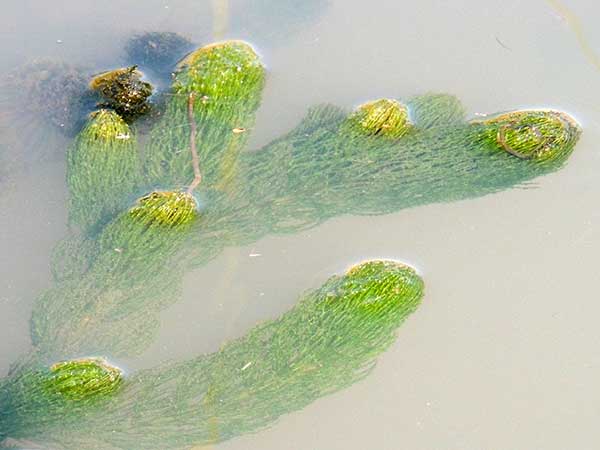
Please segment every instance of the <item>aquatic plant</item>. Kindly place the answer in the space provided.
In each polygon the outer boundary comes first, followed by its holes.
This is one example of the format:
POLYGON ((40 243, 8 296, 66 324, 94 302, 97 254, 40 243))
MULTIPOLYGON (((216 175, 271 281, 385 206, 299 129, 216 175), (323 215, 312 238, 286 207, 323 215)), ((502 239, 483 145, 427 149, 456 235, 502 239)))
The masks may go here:
MULTIPOLYGON (((318 223, 336 214, 381 214, 429 203, 452 201, 480 196, 522 184, 534 178, 562 167, 572 151, 580 133, 579 125, 565 113, 553 111, 514 111, 486 121, 459 122, 455 120, 442 125, 431 127, 432 119, 427 120, 425 129, 418 121, 398 139, 383 139, 368 133, 348 135, 347 124, 373 108, 370 103, 348 116, 343 110, 328 106, 315 108, 295 130, 259 151, 242 155, 239 167, 243 177, 234 191, 247 198, 247 206, 257 210, 264 206, 257 218, 270 221, 270 231, 278 231, 278 224, 290 220, 307 224, 318 223), (516 157, 515 152, 530 154, 531 158, 516 157)), ((390 117, 390 131, 397 126, 395 117, 390 117)))
POLYGON ((154 192, 138 200, 137 204, 121 214, 103 228, 102 232, 89 244, 90 239, 69 241, 74 247, 69 252, 77 252, 80 246, 86 251, 88 270, 73 277, 65 276, 37 300, 32 313, 31 331, 35 354, 41 359, 67 359, 78 355, 99 354, 114 356, 140 353, 151 342, 159 326, 157 313, 179 297, 183 270, 176 258, 197 215, 196 203, 192 195, 182 192, 154 192))
POLYGON ((258 326, 241 338, 228 343, 215 353, 178 363, 139 372, 120 380, 118 372, 89 374, 79 361, 60 363, 60 376, 51 370, 51 393, 67 389, 70 394, 64 399, 38 402, 40 396, 46 400, 47 373, 24 369, 13 375, 0 391, 8 400, 9 407, 0 411, 0 426, 10 438, 56 443, 62 448, 175 449, 223 441, 265 427, 282 415, 300 409, 319 398, 346 387, 365 377, 375 365, 376 358, 394 342, 396 331, 406 317, 416 309, 423 295, 423 283, 411 267, 391 261, 371 261, 354 266, 345 275, 332 277, 318 289, 304 294, 294 308, 280 318, 258 326), (102 396, 101 407, 95 408, 88 400, 102 396), (73 407, 72 411, 64 411, 65 402, 73 407), (78 370, 69 374, 71 365, 78 370), (38 420, 29 419, 32 412, 38 420))
POLYGON ((253 125, 255 112, 259 104, 265 76, 264 69, 254 50, 246 43, 239 41, 229 41, 203 47, 187 56, 182 62, 174 80, 172 91, 162 118, 152 131, 146 152, 145 167, 149 185, 154 188, 170 188, 187 186, 195 176, 190 155, 190 132, 197 150, 202 166, 203 185, 226 184, 234 172, 239 153, 245 144, 247 132, 253 125))
POLYGON ((408 107, 412 121, 419 124, 419 128, 424 129, 463 123, 466 121, 466 111, 464 107, 456 97, 452 95, 440 93, 428 93, 428 94, 415 97, 408 101, 408 107))
MULTIPOLYGON (((197 193, 206 205, 202 219, 194 227, 187 253, 192 265, 205 263, 208 255, 217 254, 225 246, 249 244, 268 234, 294 233, 317 225, 332 217, 347 214, 387 214, 406 208, 437 202, 447 202, 476 197, 523 185, 533 179, 563 166, 578 140, 580 128, 567 114, 553 111, 511 112, 502 115, 517 133, 533 134, 538 140, 525 137, 521 147, 544 148, 543 158, 523 159, 508 152, 498 136, 499 123, 495 121, 457 121, 457 102, 448 102, 448 108, 440 108, 438 117, 435 108, 427 107, 427 98, 416 99, 420 104, 422 121, 400 122, 392 115, 389 129, 378 124, 371 132, 360 125, 363 107, 352 113, 327 105, 312 109, 296 129, 256 152, 243 153, 240 157, 235 182, 225 191, 207 188, 197 193), (394 130, 399 122, 401 137, 385 136, 381 130, 394 130)), ((511 145, 517 146, 517 138, 511 135, 511 145)), ((440 98, 435 94, 431 100, 437 104, 440 98)), ((364 107, 371 111, 373 102, 364 107)))
POLYGON ((97 232, 109 221, 129 205, 141 181, 141 171, 135 133, 115 111, 103 109, 92 113, 86 125, 77 137, 74 144, 69 150, 67 156, 67 182, 69 189, 69 217, 72 224, 78 225, 85 234, 92 234, 97 232))
POLYGON ((153 89, 152 85, 148 82, 142 80, 143 75, 135 65, 130 67, 113 70, 96 75, 90 82, 90 89, 99 94, 102 100, 99 106, 112 109, 118 113, 125 121, 130 122, 149 111, 151 106, 148 103, 148 98, 152 95, 153 89))
MULTIPOLYGON (((388 99, 380 99, 363 105, 350 115, 346 121, 346 126, 343 132, 347 131, 349 134, 353 129, 360 135, 376 136, 379 135, 391 138, 400 138, 412 129, 409 121, 407 108, 397 101, 388 99)), ((352 135, 349 136, 351 140, 352 135)))
MULTIPOLYGON (((195 216, 182 230, 167 230, 159 217, 151 217, 152 228, 135 221, 131 213, 124 213, 92 239, 77 238, 61 244, 61 255, 75 264, 61 264, 57 279, 65 280, 41 297, 34 308, 32 335, 37 346, 44 346, 44 353, 65 349, 67 353, 54 356, 64 358, 94 350, 106 355, 140 353, 156 333, 158 311, 178 298, 183 271, 206 263, 226 247, 247 244, 269 234, 298 232, 341 214, 383 214, 418 205, 476 197, 518 185, 563 166, 580 133, 578 125, 564 113, 544 111, 506 113, 497 118, 467 122, 460 102, 449 95, 431 94, 407 101, 408 109, 400 101, 385 99, 367 103, 351 113, 330 105, 313 108, 296 129, 258 151, 240 154, 239 135, 247 135, 251 130, 235 133, 235 123, 252 121, 263 83, 264 71, 251 47, 235 41, 205 47, 189 56, 174 83, 174 93, 167 112, 151 132, 144 160, 147 188, 174 189, 171 195, 187 199, 182 217, 195 216), (518 148, 536 144, 530 136, 542 136, 544 158, 524 159, 507 152, 498 136, 507 122, 515 136, 506 132, 511 146, 521 132, 528 136, 518 148), (119 325, 130 332, 115 339, 119 325), (201 213, 196 211, 191 195, 198 199, 201 213), (241 107, 248 98, 252 107, 241 107), (134 325, 123 327, 129 319, 134 325)), ((97 211, 115 211, 110 198, 126 198, 125 192, 100 195, 94 193, 94 184, 113 186, 114 169, 108 164, 96 164, 92 182, 84 188, 97 211)), ((164 193, 146 196, 146 205, 165 200, 164 193)), ((90 216, 89 207, 82 201, 76 214, 90 216)))
POLYGON ((520 185, 563 166, 579 137, 580 127, 569 115, 555 111, 516 111, 468 122, 459 101, 450 96, 433 94, 402 102, 391 98, 370 102, 351 112, 329 105, 314 107, 295 129, 256 152, 240 153, 251 130, 264 82, 264 70, 255 52, 245 43, 234 41, 203 47, 182 61, 165 113, 152 130, 142 158, 144 181, 116 187, 115 167, 124 164, 135 174, 135 148, 125 149, 123 162, 118 157, 123 124, 113 112, 102 111, 91 118, 72 151, 73 159, 79 152, 83 159, 70 161, 71 215, 89 232, 64 240, 55 254, 57 283, 36 301, 31 322, 33 351, 13 365, 9 377, 0 382, 0 404, 10 406, 0 414, 0 436, 58 443, 65 448, 180 448, 219 441, 266 426, 282 414, 305 406, 316 398, 346 386, 364 376, 376 356, 393 341, 394 330, 419 301, 423 284, 411 269, 396 263, 371 261, 327 282, 321 289, 305 295, 297 307, 282 318, 259 327, 213 354, 132 375, 101 396, 102 408, 82 406, 84 413, 62 414, 60 427, 53 407, 28 403, 34 388, 14 382, 30 373, 46 374, 53 361, 65 361, 63 368, 85 355, 125 356, 142 352, 157 334, 159 311, 179 297, 184 272, 211 259, 227 246, 247 244, 271 233, 291 233, 317 225, 334 216, 346 214, 384 214, 424 204, 476 197, 520 185), (35 423, 11 419, 11 409, 33 410, 44 419, 35 423), (130 208, 122 211, 118 204, 141 188, 149 192, 130 208), (84 174, 88 164, 94 173, 84 174))
POLYGON ((533 160, 539 163, 554 163, 558 160, 564 160, 570 153, 579 133, 579 128, 576 122, 566 114, 554 111, 534 110, 524 110, 499 115, 482 121, 485 126, 481 133, 481 139, 494 146, 498 146, 517 158, 533 160))
POLYGON ((16 429, 43 429, 74 417, 83 416, 104 403, 106 399, 118 391, 122 382, 122 372, 99 357, 57 362, 49 367, 37 365, 12 375, 0 385, 0 447, 5 436, 15 438, 20 437, 16 429))

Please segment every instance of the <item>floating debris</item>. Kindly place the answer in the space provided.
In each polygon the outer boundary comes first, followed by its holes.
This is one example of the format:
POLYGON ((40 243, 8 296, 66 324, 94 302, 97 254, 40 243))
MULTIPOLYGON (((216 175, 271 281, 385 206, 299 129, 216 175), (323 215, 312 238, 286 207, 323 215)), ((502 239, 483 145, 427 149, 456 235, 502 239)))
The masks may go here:
POLYGON ((150 111, 150 106, 147 99, 153 94, 153 88, 151 84, 142 80, 143 74, 137 69, 137 65, 132 67, 118 69, 100 74, 94 77, 90 83, 91 90, 98 93, 102 99, 99 106, 112 109, 120 115, 125 121, 130 122, 150 111))

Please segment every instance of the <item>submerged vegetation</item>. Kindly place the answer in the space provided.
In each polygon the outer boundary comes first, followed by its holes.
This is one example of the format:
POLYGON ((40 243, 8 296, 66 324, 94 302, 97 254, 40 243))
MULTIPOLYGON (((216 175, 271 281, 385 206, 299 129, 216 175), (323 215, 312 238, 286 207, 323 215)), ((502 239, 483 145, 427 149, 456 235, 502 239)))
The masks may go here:
POLYGON ((248 131, 253 125, 255 112, 259 105, 265 77, 265 70, 254 50, 246 43, 239 41, 231 41, 207 46, 193 52, 182 61, 174 80, 172 92, 163 116, 151 132, 150 141, 145 153, 144 169, 150 186, 167 188, 187 186, 195 176, 190 156, 190 138, 194 141, 202 167, 203 185, 223 185, 229 182, 233 176, 240 152, 247 141, 248 131))
POLYGON ((67 152, 67 180, 70 196, 69 214, 71 223, 80 227, 84 235, 96 232, 111 219, 128 206, 141 180, 138 150, 134 132, 115 111, 102 109, 91 114, 87 123, 77 137, 73 146, 67 152))
POLYGON ((184 272, 213 258, 225 247, 253 242, 268 234, 297 232, 342 214, 384 214, 419 205, 476 197, 523 184, 564 165, 580 135, 579 125, 565 113, 543 110, 510 112, 470 122, 457 98, 443 94, 430 94, 407 100, 382 99, 369 102, 350 112, 331 105, 315 106, 296 128, 256 152, 242 152, 251 131, 265 81, 265 70, 254 50, 245 42, 229 41, 203 47, 187 56, 178 67, 164 112, 148 134, 146 146, 139 150, 133 126, 128 124, 117 107, 93 112, 68 153, 69 216, 74 231, 57 246, 52 263, 56 281, 35 303, 31 321, 32 351, 14 364, 7 378, 0 380, 0 438, 52 443, 62 448, 175 449, 218 442, 265 427, 281 415, 301 408, 320 397, 345 387, 365 376, 383 351, 393 342, 396 330, 422 299, 423 282, 409 266, 387 261, 366 262, 328 280, 321 288, 303 295, 295 308, 276 320, 261 325, 212 354, 127 375, 95 355, 112 358, 141 354, 157 336, 160 311, 179 299, 184 272))
MULTIPOLYGON (((374 261, 361 264, 349 270, 345 275, 332 277, 321 288, 303 295, 295 308, 278 319, 258 326, 241 338, 225 345, 217 352, 187 361, 143 371, 121 380, 115 374, 111 379, 102 371, 93 384, 87 379, 87 369, 79 369, 80 362, 64 363, 78 368, 69 378, 74 384, 67 389, 74 394, 68 398, 72 412, 47 404, 38 409, 38 387, 47 385, 45 372, 32 372, 38 381, 30 385, 19 382, 19 374, 9 380, 7 391, 12 402, 9 415, 0 413, 0 427, 15 439, 38 439, 59 444, 63 448, 180 449, 221 441, 262 428, 286 413, 300 409, 320 397, 346 387, 367 375, 374 365, 377 357, 394 342, 396 330, 408 315, 416 309, 422 297, 423 283, 413 270, 399 263, 384 261, 374 261), (33 422, 28 419, 30 411, 35 411, 42 420, 33 422), (88 397, 101 397, 106 400, 93 406, 88 397), (86 415, 72 414, 86 406, 86 415), (86 388, 86 396, 79 391, 86 388)), ((52 393, 61 389, 65 381, 51 379, 52 393)))

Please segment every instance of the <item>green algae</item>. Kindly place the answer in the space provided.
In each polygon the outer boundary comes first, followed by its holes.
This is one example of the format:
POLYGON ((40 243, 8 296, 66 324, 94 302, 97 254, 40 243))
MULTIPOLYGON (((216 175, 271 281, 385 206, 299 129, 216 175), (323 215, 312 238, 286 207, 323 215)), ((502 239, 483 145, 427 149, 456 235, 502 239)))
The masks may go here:
POLYGON ((152 193, 140 199, 137 205, 130 210, 129 214, 137 221, 150 224, 156 223, 166 227, 178 227, 191 222, 197 216, 196 203, 192 195, 182 192, 152 192, 152 193))
POLYGON ((424 129, 463 123, 466 121, 466 112, 464 107, 456 97, 448 94, 440 93, 427 93, 429 94, 414 97, 408 100, 408 107, 410 111, 411 120, 416 123, 419 128, 424 129))
MULTIPOLYGON (((62 347, 70 352, 59 357, 67 357, 84 349, 123 355, 141 352, 156 333, 158 312, 178 298, 184 271, 208 262, 226 247, 248 244, 270 234, 294 233, 317 225, 333 217, 346 214, 388 214, 409 207, 476 197, 520 185, 536 177, 561 168, 572 150, 580 131, 578 125, 570 119, 560 121, 562 127, 548 128, 547 134, 556 134, 554 159, 522 159, 507 152, 493 137, 498 124, 460 119, 462 108, 458 100, 434 94, 411 100, 420 110, 411 125, 406 118, 413 112, 396 100, 375 101, 351 113, 331 105, 313 108, 298 127, 257 152, 245 153, 236 158, 236 169, 225 190, 214 174, 221 171, 226 154, 214 155, 201 162, 204 177, 196 194, 202 205, 202 213, 198 214, 194 198, 180 190, 172 191, 169 198, 183 200, 177 207, 161 210, 168 196, 161 190, 142 198, 145 214, 139 215, 139 204, 109 224, 96 239, 99 246, 83 265, 89 267, 82 277, 57 286, 39 299, 34 310, 32 333, 36 345, 43 345, 45 354, 62 347), (114 337, 129 319, 134 324, 120 340, 114 337), (169 227, 171 218, 183 227, 169 227), (439 108, 439 118, 434 114, 439 103, 447 106, 439 108)), ((205 136, 212 136, 216 141, 195 140, 200 154, 206 155, 228 136, 211 132, 211 123, 199 122, 205 136)), ((174 184, 189 182, 193 174, 187 149, 171 151, 171 159, 181 161, 181 172, 187 174, 174 184)), ((175 123, 173 117, 156 126, 150 137, 172 137, 175 123)), ((166 152, 149 153, 145 162, 162 169, 166 152)), ((166 186, 173 184, 170 170, 156 172, 156 184, 166 186)), ((191 56, 187 64, 193 64, 220 46, 205 48, 191 56)), ((511 123, 520 131, 519 119, 525 125, 530 116, 516 112, 511 123)), ((181 146, 189 145, 189 126, 183 134, 175 130, 181 146)), ((179 117, 186 123, 185 110, 187 101, 177 105, 179 117)), ((546 114, 552 121, 558 112, 535 113, 538 121, 546 114)), ((90 245, 89 240, 81 242, 82 255, 90 245)))
POLYGON ((0 426, 4 434, 14 439, 23 437, 18 430, 30 430, 28 436, 35 436, 36 431, 58 426, 65 422, 77 420, 107 404, 107 400, 120 390, 123 380, 122 371, 100 358, 86 358, 59 362, 47 367, 40 365, 29 366, 25 369, 12 374, 0 387, 0 426))
MULTIPOLYGON (((498 123, 458 121, 454 115, 448 120, 447 108, 441 111, 442 117, 436 119, 431 111, 424 127, 418 120, 407 134, 395 140, 379 134, 348 132, 349 128, 356 131, 356 114, 328 105, 314 108, 294 130, 258 151, 241 154, 236 182, 225 195, 210 190, 206 192, 208 206, 190 239, 191 259, 198 257, 198 265, 207 261, 202 249, 210 249, 211 255, 227 246, 246 245, 266 235, 293 233, 313 227, 333 217, 346 214, 363 215, 389 214, 403 209, 432 203, 447 202, 478 197, 523 185, 538 177, 559 169, 565 164, 580 134, 580 127, 564 113, 541 111, 532 113, 539 121, 545 118, 554 125, 546 128, 548 153, 541 159, 522 159, 506 151, 496 139, 498 123)), ((516 130, 528 127, 530 116, 517 112, 510 116, 516 130)), ((425 106, 427 97, 418 101, 425 106)), ((436 95, 431 101, 439 102, 436 95)))
MULTIPOLYGON (((346 387, 364 378, 374 366, 377 358, 394 342, 398 327, 419 306, 423 293, 423 282, 411 267, 393 261, 369 261, 351 268, 345 275, 332 277, 319 288, 303 294, 295 307, 278 319, 257 326, 243 337, 223 345, 218 352, 189 360, 139 372, 122 380, 118 389, 107 392, 101 409, 89 408, 86 414, 57 417, 62 412, 47 405, 35 412, 42 420, 36 423, 20 418, 25 424, 13 420, 8 435, 14 438, 41 439, 45 442, 55 442, 63 448, 176 449, 224 441, 245 433, 256 431, 272 423, 280 416, 300 409, 321 397, 346 387)), ((29 386, 9 383, 11 392, 18 391, 28 398, 38 391, 29 386)), ((30 408, 13 400, 13 409, 30 408)), ((7 420, 8 414, 0 415, 0 422, 7 420)), ((68 383, 69 376, 60 383, 68 383)))
POLYGON ((78 402, 87 401, 92 398, 104 397, 115 392, 118 388, 122 380, 122 372, 117 368, 112 366, 102 359, 88 359, 62 361, 51 366, 47 377, 42 383, 42 390, 49 395, 58 395, 70 402, 78 402))
POLYGON ((72 224, 79 226, 83 234, 95 234, 129 204, 141 181, 141 170, 135 133, 115 111, 103 109, 92 113, 88 122, 77 137, 73 146, 69 149, 67 157, 67 182, 69 189, 69 217, 72 224))
MULTIPOLYGON (((297 128, 258 151, 240 154, 241 144, 232 129, 238 118, 251 121, 263 85, 264 71, 254 51, 244 43, 233 41, 204 47, 186 58, 174 83, 172 99, 164 116, 151 132, 143 163, 148 185, 165 186, 174 191, 157 191, 141 199, 139 204, 111 221, 99 234, 93 246, 85 239, 68 247, 85 256, 85 271, 76 279, 72 276, 40 297, 33 312, 32 335, 35 344, 48 354, 54 349, 66 349, 65 358, 84 350, 120 354, 139 353, 157 331, 157 312, 177 299, 184 271, 210 261, 226 247, 248 244, 270 234, 294 233, 315 226, 335 216, 347 214, 385 214, 420 205, 476 197, 520 185, 536 177, 561 168, 581 133, 577 124, 562 112, 542 111, 501 116, 518 132, 527 128, 531 116, 540 124, 545 116, 554 125, 544 128, 552 158, 522 159, 510 153, 497 141, 498 129, 504 125, 497 120, 467 122, 464 118, 464 110, 456 98, 435 93, 410 100, 407 107, 397 100, 383 99, 365 104, 352 113, 330 105, 313 108, 297 128), (198 150, 202 179, 195 194, 203 208, 199 215, 195 198, 179 189, 189 184, 194 176, 191 147, 198 150), (115 338, 126 321, 135 323, 121 340, 115 338), (236 108, 249 100, 251 108, 236 108)), ((96 165, 98 179, 111 179, 111 167, 96 165)))
POLYGON ((153 188, 168 188, 188 186, 194 177, 189 150, 191 127, 190 117, 197 127, 194 139, 198 150, 204 184, 224 184, 235 170, 237 158, 247 139, 246 131, 253 126, 255 112, 259 105, 261 92, 264 84, 265 72, 255 51, 246 43, 239 41, 228 41, 207 46, 195 51, 183 60, 174 81, 170 99, 162 118, 152 131, 146 153, 145 167, 149 186, 153 188))
MULTIPOLYGON (((367 374, 377 356, 394 341, 394 330, 416 306, 422 294, 422 282, 410 268, 391 262, 370 262, 351 269, 345 276, 332 278, 321 289, 305 294, 296 308, 279 319, 260 326, 211 355, 138 373, 124 380, 97 410, 82 406, 84 414, 64 417, 58 428, 53 408, 42 405, 31 410, 35 423, 10 414, 11 409, 19 409, 19 394, 30 390, 13 381, 52 360, 70 361, 83 355, 129 356, 141 353, 155 339, 159 325, 158 312, 179 298, 183 274, 192 267, 207 263, 225 247, 247 244, 269 234, 296 233, 343 214, 385 214, 424 204, 472 198, 521 185, 563 166, 581 134, 578 124, 566 114, 554 111, 518 111, 468 123, 459 100, 438 93, 408 100, 383 99, 367 103, 352 113, 330 105, 314 107, 297 127, 257 152, 240 153, 252 126, 264 81, 264 68, 249 45, 234 41, 201 48, 184 60, 175 79, 166 112, 153 129, 143 159, 146 189, 160 188, 141 198, 132 208, 107 208, 104 200, 136 194, 136 185, 94 197, 95 184, 100 192, 114 170, 110 164, 89 163, 96 181, 81 188, 71 184, 69 190, 85 192, 90 198, 71 208, 109 210, 99 215, 97 232, 64 241, 56 258, 73 259, 56 270, 58 282, 36 301, 30 324, 34 351, 15 366, 9 378, 0 382, 0 405, 0 424, 10 424, 3 436, 58 443, 66 448, 183 448, 220 441, 265 427, 281 415, 300 408, 323 395, 350 385, 367 374), (203 176, 198 186, 188 184, 195 176, 192 156, 196 150, 203 176)), ((99 140, 108 133, 98 132, 99 140)))
MULTIPOLYGON (((157 313, 178 298, 183 270, 175 256, 181 249, 197 215, 196 202, 190 194, 177 192, 155 192, 144 197, 105 226, 88 251, 86 263, 89 269, 75 277, 64 277, 37 300, 32 313, 31 330, 35 353, 44 358, 68 358, 83 354, 109 354, 113 356, 136 354, 144 350, 155 336, 158 328, 157 313)), ((89 238, 73 245, 88 246, 89 238)))
POLYGON ((408 111, 406 107, 396 100, 385 99, 381 99, 361 105, 347 120, 348 131, 354 130, 360 134, 374 136, 379 135, 394 139, 401 137, 411 130, 411 125, 408 118, 408 111))
POLYGON ((522 159, 534 160, 538 163, 551 164, 556 161, 563 161, 569 154, 579 136, 579 128, 574 119, 564 113, 550 110, 525 110, 506 113, 482 121, 486 128, 481 133, 480 138, 492 146, 497 146, 513 156, 522 159))

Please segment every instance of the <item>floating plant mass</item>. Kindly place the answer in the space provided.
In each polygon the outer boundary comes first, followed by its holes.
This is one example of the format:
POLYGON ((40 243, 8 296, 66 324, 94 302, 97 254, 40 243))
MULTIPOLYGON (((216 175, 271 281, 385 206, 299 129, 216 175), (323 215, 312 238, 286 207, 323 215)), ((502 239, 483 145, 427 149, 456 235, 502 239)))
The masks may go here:
POLYGON ((151 84, 142 80, 143 75, 135 65, 130 67, 117 69, 97 75, 90 81, 90 89, 100 95, 101 99, 100 106, 112 109, 118 113, 121 117, 127 121, 131 121, 149 111, 150 107, 146 100, 152 95, 153 89, 151 84))
POLYGON ((321 288, 303 295, 295 308, 278 319, 258 326, 241 338, 224 345, 218 352, 182 362, 139 372, 123 379, 119 371, 97 362, 73 361, 59 363, 59 369, 25 368, 6 380, 1 390, 7 401, 0 412, 0 429, 11 438, 57 443, 62 448, 171 449, 218 442, 262 428, 286 413, 300 409, 318 398, 347 386, 365 377, 373 367, 376 357, 388 348, 394 340, 396 331, 405 318, 417 308, 423 294, 423 283, 411 268, 395 262, 374 261, 358 265, 342 276, 331 277, 321 288), (68 393, 67 397, 58 395, 63 389, 68 393))
MULTIPOLYGON (((268 234, 297 232, 343 214, 384 214, 419 205, 477 197, 519 185, 563 166, 580 136, 580 126, 565 113, 547 110, 516 111, 469 122, 458 99, 445 94, 429 94, 407 100, 378 99, 349 112, 329 104, 312 108, 296 128, 256 152, 242 152, 250 135, 265 83, 265 70, 253 48, 240 40, 209 45, 191 53, 177 68, 164 110, 144 139, 137 139, 133 117, 113 104, 93 112, 68 151, 69 214, 72 231, 57 247, 53 261, 54 285, 36 300, 31 318, 32 351, 14 364, 8 376, 0 381, 0 439, 55 444, 61 448, 176 449, 218 442, 265 427, 281 415, 299 409, 322 396, 345 387, 367 375, 379 355, 393 342, 399 325, 420 303, 424 283, 410 267, 390 261, 369 261, 327 281, 322 287, 303 295, 295 308, 276 320, 258 326, 243 337, 224 345, 219 352, 127 375, 103 359, 137 355, 146 350, 159 331, 159 312, 180 298, 184 273, 215 258, 225 247, 249 244, 268 234)), ((132 67, 124 72, 132 83, 142 83, 132 67)))

